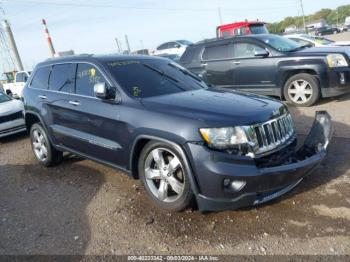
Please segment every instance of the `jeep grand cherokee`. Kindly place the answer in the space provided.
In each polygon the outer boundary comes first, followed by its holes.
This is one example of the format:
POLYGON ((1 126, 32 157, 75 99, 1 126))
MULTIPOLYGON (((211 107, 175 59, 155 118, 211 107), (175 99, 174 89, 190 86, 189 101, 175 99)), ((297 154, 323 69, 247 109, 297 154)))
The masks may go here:
POLYGON ((303 146, 297 147, 297 139, 290 114, 282 103, 265 97, 217 88, 210 88, 194 75, 169 59, 140 56, 100 56, 86 55, 52 59, 37 65, 24 90, 25 118, 27 127, 30 131, 31 142, 34 154, 41 165, 50 166, 62 161, 62 152, 66 151, 123 170, 135 179, 141 179, 150 198, 161 207, 170 210, 183 210, 195 199, 200 210, 236 209, 240 207, 260 204, 280 196, 293 188, 325 157, 328 144, 332 134, 331 117, 325 112, 318 112, 313 127, 303 146))

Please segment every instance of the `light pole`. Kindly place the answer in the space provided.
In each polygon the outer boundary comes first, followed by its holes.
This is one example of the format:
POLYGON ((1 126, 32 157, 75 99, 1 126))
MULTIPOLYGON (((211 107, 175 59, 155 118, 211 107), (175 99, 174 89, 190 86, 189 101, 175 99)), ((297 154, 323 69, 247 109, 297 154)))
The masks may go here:
POLYGON ((307 33, 306 25, 304 11, 303 4, 303 0, 300 0, 300 2, 302 14, 303 23, 304 31, 307 33))

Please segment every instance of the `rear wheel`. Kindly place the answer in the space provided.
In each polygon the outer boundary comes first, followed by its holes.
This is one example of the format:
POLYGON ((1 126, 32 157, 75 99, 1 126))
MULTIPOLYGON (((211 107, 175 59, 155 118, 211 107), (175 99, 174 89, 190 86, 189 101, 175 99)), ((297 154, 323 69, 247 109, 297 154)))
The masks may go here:
POLYGON ((62 159, 63 157, 63 153, 55 149, 51 144, 43 127, 38 123, 34 124, 33 124, 30 131, 30 135, 32 147, 33 152, 39 163, 45 166, 52 166, 59 163, 62 159))
POLYGON ((140 156, 138 170, 145 189, 152 201, 162 208, 173 211, 181 211, 189 206, 193 198, 193 196, 185 164, 176 148, 165 143, 152 141, 147 144, 143 149, 140 156))
POLYGON ((318 81, 315 76, 308 74, 304 73, 300 73, 289 78, 285 84, 284 89, 284 97, 291 103, 297 106, 311 106, 319 99, 320 95, 319 85, 318 81))

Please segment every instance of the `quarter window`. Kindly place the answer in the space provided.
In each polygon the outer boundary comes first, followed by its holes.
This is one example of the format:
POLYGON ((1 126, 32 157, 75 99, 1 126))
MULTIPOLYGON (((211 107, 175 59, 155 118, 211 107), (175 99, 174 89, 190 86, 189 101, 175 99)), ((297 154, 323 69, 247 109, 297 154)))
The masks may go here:
POLYGON ((257 45, 250 43, 237 43, 235 44, 234 45, 234 57, 237 58, 248 58, 255 57, 255 53, 258 51, 264 50, 265 49, 257 45))
POLYGON ((49 80, 49 89, 51 90, 65 92, 69 93, 73 93, 74 91, 75 74, 76 64, 59 64, 53 66, 51 74, 49 80))
POLYGON ((94 84, 102 82, 106 82, 106 81, 98 69, 96 69, 93 65, 81 63, 83 64, 78 64, 76 79, 76 94, 88 96, 95 96, 94 93, 94 84))
POLYGON ((48 81, 50 72, 50 68, 46 66, 47 67, 44 67, 38 68, 31 82, 31 86, 32 88, 43 89, 47 89, 48 87, 48 81))

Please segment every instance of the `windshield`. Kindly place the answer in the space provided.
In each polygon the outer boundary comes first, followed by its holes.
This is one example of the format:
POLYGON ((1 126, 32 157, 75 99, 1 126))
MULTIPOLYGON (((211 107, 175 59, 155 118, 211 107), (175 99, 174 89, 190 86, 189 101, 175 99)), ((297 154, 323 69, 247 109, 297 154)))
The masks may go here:
POLYGON ((298 50, 303 47, 303 46, 296 42, 284 37, 276 35, 266 35, 260 38, 260 39, 268 45, 274 48, 279 51, 284 52, 289 52, 298 50))
POLYGON ((183 92, 205 88, 207 88, 204 82, 184 68, 170 60, 166 59, 157 60, 155 59, 144 59, 140 60, 135 60, 113 61, 106 62, 106 65, 121 87, 131 96, 137 98, 141 98, 164 95, 175 93, 183 92))
POLYGON ((193 43, 189 41, 185 40, 178 40, 177 42, 181 43, 179 44, 188 45, 192 45, 193 43))
POLYGON ((334 43, 334 41, 327 39, 323 37, 315 36, 307 35, 303 35, 302 37, 318 43, 324 45, 328 45, 334 43))
POLYGON ((252 34, 267 34, 269 33, 267 29, 264 24, 253 24, 255 25, 250 25, 249 27, 252 34))
POLYGON ((8 96, 0 92, 0 103, 6 102, 11 100, 8 96))

